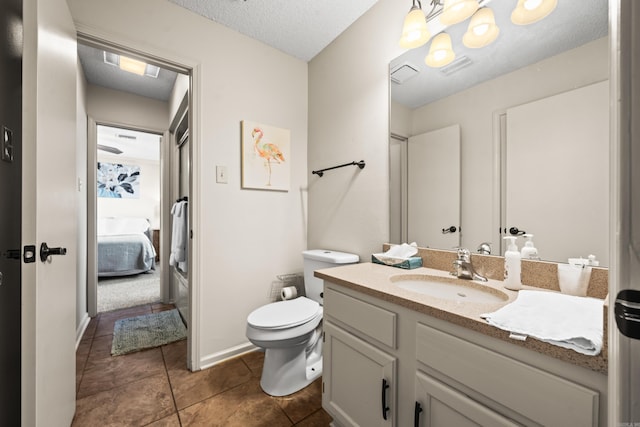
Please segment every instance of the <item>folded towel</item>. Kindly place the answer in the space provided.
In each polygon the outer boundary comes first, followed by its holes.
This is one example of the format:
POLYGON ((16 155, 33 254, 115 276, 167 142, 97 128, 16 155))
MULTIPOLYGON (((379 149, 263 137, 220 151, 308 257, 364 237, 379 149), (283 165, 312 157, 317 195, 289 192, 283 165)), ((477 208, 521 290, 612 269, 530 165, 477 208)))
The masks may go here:
POLYGON ((601 352, 603 341, 603 300, 593 298, 572 296, 554 292, 521 290, 516 300, 493 313, 483 314, 481 317, 486 319, 489 324, 512 333, 527 335, 542 341, 565 348, 571 349, 582 354, 594 356, 601 352))
POLYGON ((171 251, 169 259, 169 264, 172 266, 178 266, 182 271, 186 272, 187 266, 188 232, 187 227, 188 221, 187 212, 187 202, 185 201, 175 202, 171 210, 171 213, 173 217, 171 243, 171 251))

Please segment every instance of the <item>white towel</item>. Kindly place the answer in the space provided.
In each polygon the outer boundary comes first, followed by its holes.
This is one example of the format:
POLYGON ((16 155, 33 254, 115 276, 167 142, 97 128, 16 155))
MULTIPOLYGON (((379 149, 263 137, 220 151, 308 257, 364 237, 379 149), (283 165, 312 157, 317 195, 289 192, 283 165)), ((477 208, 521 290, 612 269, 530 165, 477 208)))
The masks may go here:
POLYGON ((178 266, 179 269, 185 272, 187 271, 187 253, 188 235, 187 226, 188 222, 187 207, 187 202, 185 201, 175 202, 171 210, 171 213, 173 217, 172 229, 171 252, 169 262, 171 266, 178 266))
POLYGON ((482 315, 490 324, 501 329, 519 334, 527 335, 542 341, 575 351, 582 354, 594 356, 601 352, 603 341, 603 300, 586 297, 579 297, 553 292, 521 290, 515 301, 492 313, 482 315))

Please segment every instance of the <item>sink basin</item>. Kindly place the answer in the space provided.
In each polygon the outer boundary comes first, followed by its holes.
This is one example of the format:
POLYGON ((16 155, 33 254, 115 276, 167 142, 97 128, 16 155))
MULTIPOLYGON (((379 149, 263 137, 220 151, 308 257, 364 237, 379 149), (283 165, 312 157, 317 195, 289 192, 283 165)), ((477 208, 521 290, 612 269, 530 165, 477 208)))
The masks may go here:
POLYGON ((464 302, 473 302, 486 303, 503 302, 508 300, 508 296, 504 293, 491 287, 468 280, 453 278, 434 276, 423 274, 403 274, 390 277, 390 281, 400 288, 442 299, 464 302))

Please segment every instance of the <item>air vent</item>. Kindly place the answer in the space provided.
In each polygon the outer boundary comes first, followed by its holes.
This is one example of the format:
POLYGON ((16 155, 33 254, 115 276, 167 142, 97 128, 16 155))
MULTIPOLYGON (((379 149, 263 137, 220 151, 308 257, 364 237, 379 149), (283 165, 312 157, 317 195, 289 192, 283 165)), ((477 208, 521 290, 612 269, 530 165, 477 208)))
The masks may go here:
POLYGON ((390 77, 391 81, 397 84, 401 84, 413 77, 417 75, 419 72, 417 67, 408 63, 404 63, 391 70, 390 77))
POLYGON ((466 56, 462 56, 455 60, 450 64, 446 66, 441 68, 440 71, 447 76, 452 74, 472 64, 472 61, 466 56))
POLYGON ((120 134, 115 135, 119 138, 132 140, 136 140, 137 138, 136 136, 130 135, 120 134))

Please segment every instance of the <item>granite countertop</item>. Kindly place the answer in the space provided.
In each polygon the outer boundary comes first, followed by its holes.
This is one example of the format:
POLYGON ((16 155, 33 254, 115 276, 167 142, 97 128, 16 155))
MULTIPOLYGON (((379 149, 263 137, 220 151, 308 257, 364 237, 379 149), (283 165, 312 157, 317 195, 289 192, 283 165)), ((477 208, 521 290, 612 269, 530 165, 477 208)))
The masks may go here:
MULTIPOLYGON (((572 364, 605 374, 607 373, 607 342, 606 337, 607 311, 606 302, 603 311, 604 335, 602 352, 596 356, 587 356, 574 351, 540 341, 530 337, 525 341, 519 341, 509 338, 509 332, 493 327, 479 316, 493 312, 515 300, 518 293, 504 288, 501 280, 490 280, 482 284, 507 295, 508 299, 504 301, 488 303, 472 302, 461 302, 442 299, 402 289, 391 282, 391 276, 406 274, 426 274, 446 278, 451 278, 448 272, 425 267, 407 270, 371 263, 360 263, 325 269, 315 270, 315 276, 350 289, 399 305, 423 314, 449 322, 485 335, 506 341, 514 345, 526 348, 572 364)), ((525 285, 523 289, 540 290, 540 288, 525 285)))

